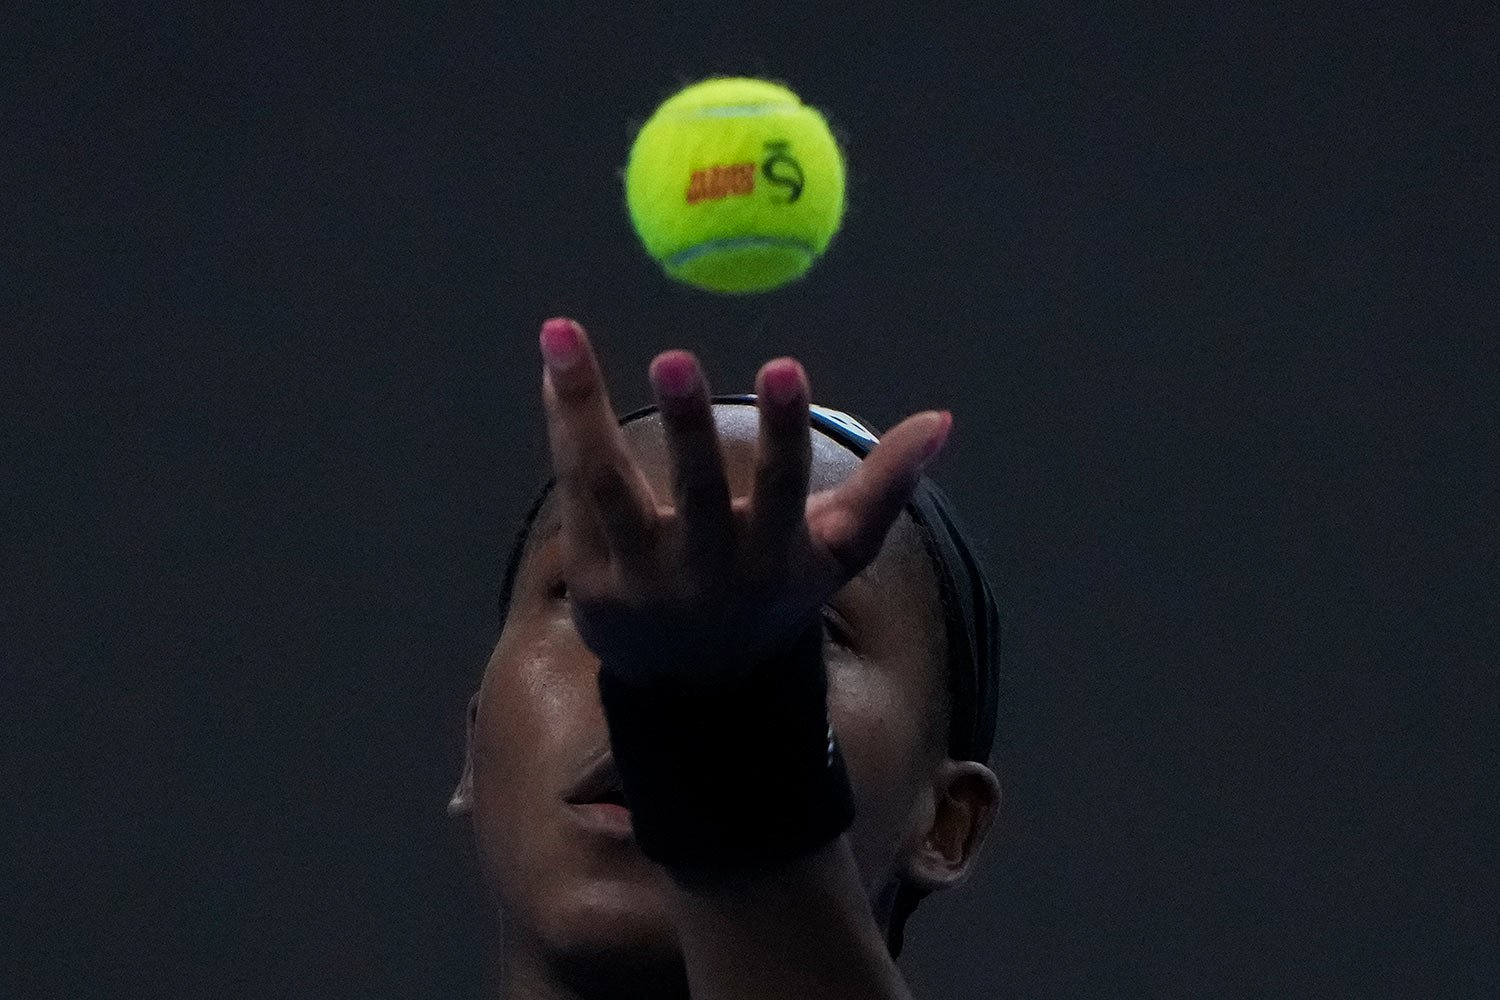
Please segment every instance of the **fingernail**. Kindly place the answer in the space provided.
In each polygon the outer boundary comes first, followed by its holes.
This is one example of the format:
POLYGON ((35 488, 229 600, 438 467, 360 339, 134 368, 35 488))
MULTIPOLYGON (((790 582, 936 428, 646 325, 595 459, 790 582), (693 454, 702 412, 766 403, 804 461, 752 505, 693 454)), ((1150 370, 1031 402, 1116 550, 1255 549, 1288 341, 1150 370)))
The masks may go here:
POLYGON ((546 321, 542 327, 540 339, 541 349, 546 363, 554 370, 560 372, 568 370, 578 362, 582 355, 578 328, 574 322, 565 318, 554 318, 546 321))
POLYGON ((924 445, 921 454, 921 460, 925 465, 945 444, 951 430, 953 420, 951 411, 941 411, 943 418, 939 426, 932 434, 924 445))
POLYGON ((685 354, 673 354, 658 362, 656 366, 655 379, 658 390, 665 396, 673 398, 682 398, 690 395, 695 386, 695 365, 692 358, 685 354))
POLYGON ((766 394, 775 405, 788 405, 797 399, 801 391, 799 374, 796 366, 791 363, 768 369, 763 378, 763 382, 766 394))

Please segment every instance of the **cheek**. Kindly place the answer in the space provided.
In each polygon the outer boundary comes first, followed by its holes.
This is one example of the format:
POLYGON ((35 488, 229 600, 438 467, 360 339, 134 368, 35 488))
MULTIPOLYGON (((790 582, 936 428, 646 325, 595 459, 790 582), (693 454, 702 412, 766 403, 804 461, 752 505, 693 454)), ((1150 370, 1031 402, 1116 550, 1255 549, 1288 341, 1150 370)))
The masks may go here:
POLYGON ((842 743, 852 743, 860 758, 885 769, 893 765, 901 769, 911 755, 919 726, 912 699, 886 672, 846 655, 828 657, 830 717, 842 743))
POLYGON ((862 865, 881 864, 901 840, 922 765, 918 730, 911 700, 890 677, 864 663, 829 657, 830 718, 844 756, 856 798, 857 814, 851 836, 862 865))
POLYGON ((511 649, 501 648, 485 679, 477 718, 475 776, 477 784, 483 772, 489 791, 508 802, 535 796, 551 770, 564 764, 559 758, 599 713, 591 676, 576 663, 579 653, 559 629, 538 629, 511 649))
POLYGON ((474 747, 474 827, 477 844, 492 882, 512 883, 524 878, 525 869, 546 867, 549 845, 557 832, 548 828, 559 821, 561 794, 571 771, 599 738, 588 732, 590 726, 604 726, 589 675, 570 659, 556 630, 533 630, 526 643, 504 643, 487 670, 478 710, 474 747))

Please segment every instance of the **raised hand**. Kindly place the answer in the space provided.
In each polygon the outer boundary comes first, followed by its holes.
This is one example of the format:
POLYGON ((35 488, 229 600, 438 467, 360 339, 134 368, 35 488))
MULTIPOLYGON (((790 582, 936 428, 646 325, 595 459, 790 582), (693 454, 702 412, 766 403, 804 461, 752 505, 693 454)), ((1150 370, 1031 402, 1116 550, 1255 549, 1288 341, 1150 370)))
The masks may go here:
POLYGON ((672 456, 671 497, 658 497, 628 450, 594 353, 580 324, 560 317, 544 323, 539 340, 544 359, 543 396, 560 504, 564 574, 576 627, 590 650, 626 678, 712 684, 782 650, 816 620, 822 604, 869 564, 914 488, 921 469, 945 443, 952 421, 947 411, 923 411, 894 426, 840 485, 808 495, 811 450, 808 383, 799 362, 785 357, 765 363, 755 380, 760 420, 753 488, 749 497, 730 498, 707 386, 693 354, 677 349, 656 356, 649 371, 672 456))

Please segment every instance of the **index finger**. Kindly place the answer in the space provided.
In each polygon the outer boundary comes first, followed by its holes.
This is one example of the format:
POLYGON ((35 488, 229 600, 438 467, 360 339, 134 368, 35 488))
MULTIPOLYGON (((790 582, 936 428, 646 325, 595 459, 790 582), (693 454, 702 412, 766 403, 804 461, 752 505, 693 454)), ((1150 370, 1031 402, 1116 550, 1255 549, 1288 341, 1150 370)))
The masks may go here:
POLYGON ((628 560, 645 545, 655 510, 655 500, 648 483, 628 452, 594 353, 582 326, 567 318, 553 318, 543 324, 539 340, 544 359, 543 398, 547 416, 549 444, 558 485, 565 540, 571 543, 570 559, 607 561, 612 549, 628 560))

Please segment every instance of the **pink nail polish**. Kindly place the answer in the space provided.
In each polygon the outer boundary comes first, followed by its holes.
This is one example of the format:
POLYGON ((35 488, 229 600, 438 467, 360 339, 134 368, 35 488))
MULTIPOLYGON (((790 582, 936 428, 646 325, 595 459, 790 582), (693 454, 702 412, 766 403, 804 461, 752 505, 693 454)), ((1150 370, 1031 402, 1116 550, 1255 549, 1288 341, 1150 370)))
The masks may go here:
POLYGON ((659 390, 665 397, 680 398, 690 395, 695 385, 695 366, 692 359, 684 354, 676 354, 660 362, 656 365, 656 383, 659 390))
POLYGON ((552 369, 560 372, 568 370, 576 364, 581 357, 581 346, 577 327, 572 321, 564 318, 554 318, 543 324, 540 339, 541 349, 545 360, 552 369))
POLYGON ((788 364, 766 371, 763 382, 767 396, 775 405, 787 405, 797 399, 801 389, 799 375, 796 367, 788 364))

